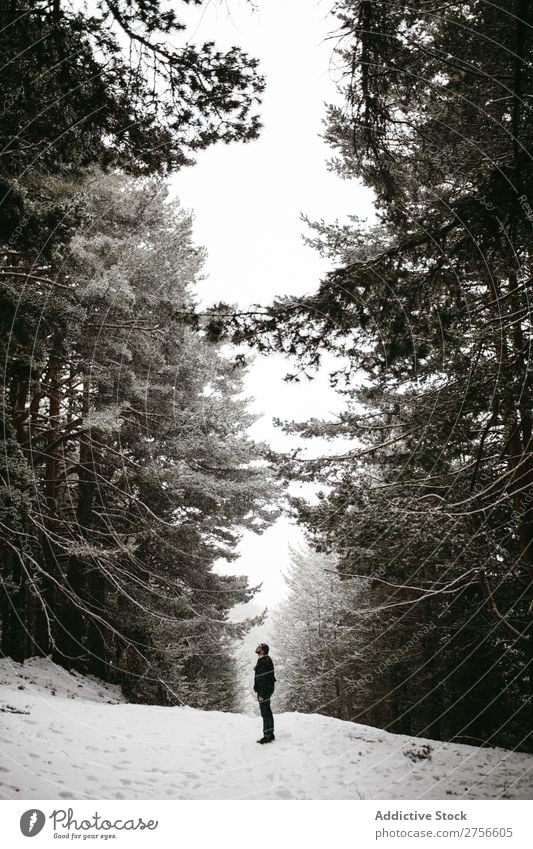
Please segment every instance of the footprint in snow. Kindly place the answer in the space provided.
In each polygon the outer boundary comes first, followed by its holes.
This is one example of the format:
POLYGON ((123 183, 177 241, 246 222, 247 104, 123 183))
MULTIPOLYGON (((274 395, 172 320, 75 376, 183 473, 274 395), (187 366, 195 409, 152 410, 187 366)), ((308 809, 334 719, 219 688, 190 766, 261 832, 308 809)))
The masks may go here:
POLYGON ((287 788, 281 788, 277 790, 276 794, 275 794, 277 798, 284 799, 289 799, 293 798, 291 791, 287 788))

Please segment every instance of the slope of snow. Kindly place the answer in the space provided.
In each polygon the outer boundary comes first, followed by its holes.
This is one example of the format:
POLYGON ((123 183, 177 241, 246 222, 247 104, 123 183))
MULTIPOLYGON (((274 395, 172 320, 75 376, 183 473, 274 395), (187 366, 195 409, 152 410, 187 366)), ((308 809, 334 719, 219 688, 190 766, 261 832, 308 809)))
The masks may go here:
POLYGON ((118 688, 63 670, 47 659, 34 658, 21 665, 6 659, 0 661, 0 799, 304 799, 530 799, 533 786, 533 756, 499 749, 479 748, 412 738, 318 715, 288 713, 275 716, 277 742, 263 747, 255 742, 261 731, 260 718, 235 714, 126 704, 118 688))

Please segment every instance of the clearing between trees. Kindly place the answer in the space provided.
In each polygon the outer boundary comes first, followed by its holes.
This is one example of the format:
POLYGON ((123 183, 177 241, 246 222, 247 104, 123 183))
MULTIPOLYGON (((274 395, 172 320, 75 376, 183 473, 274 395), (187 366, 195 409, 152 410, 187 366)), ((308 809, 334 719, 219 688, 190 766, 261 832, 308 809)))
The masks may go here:
POLYGON ((2 763, 0 770, 0 797, 6 799, 519 799, 531 799, 533 756, 495 748, 478 748, 388 733, 379 729, 319 715, 286 713, 276 715, 276 743, 259 747, 255 741, 260 735, 260 718, 216 711, 203 711, 187 707, 162 707, 126 703, 119 688, 59 667, 48 658, 31 658, 22 665, 7 659, 0 660, 0 695, 2 763))

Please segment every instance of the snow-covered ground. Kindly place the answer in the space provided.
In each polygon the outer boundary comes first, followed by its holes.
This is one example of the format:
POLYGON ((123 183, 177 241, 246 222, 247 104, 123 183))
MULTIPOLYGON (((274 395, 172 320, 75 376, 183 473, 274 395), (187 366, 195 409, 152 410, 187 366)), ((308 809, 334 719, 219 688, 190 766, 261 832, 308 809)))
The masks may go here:
POLYGON ((533 787, 533 756, 497 749, 483 749, 395 735, 373 728, 316 715, 288 713, 276 715, 276 742, 262 747, 255 742, 261 731, 260 718, 217 712, 204 712, 189 708, 170 708, 125 704, 119 689, 62 669, 47 659, 33 658, 23 665, 0 659, 0 799, 457 799, 530 799, 533 787))

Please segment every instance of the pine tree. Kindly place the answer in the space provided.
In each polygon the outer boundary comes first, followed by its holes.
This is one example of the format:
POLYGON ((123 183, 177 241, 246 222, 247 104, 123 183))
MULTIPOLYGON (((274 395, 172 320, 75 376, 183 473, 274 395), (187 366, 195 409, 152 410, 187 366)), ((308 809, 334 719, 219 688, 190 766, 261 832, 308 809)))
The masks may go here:
MULTIPOLYGON (((252 596, 244 579, 217 576, 210 570, 217 557, 231 558, 243 527, 261 532, 277 514, 271 504, 275 491, 263 466, 254 463, 261 451, 245 434, 252 421, 242 397, 241 375, 234 363, 185 320, 194 309, 193 290, 204 256, 191 242, 191 216, 166 199, 166 189, 157 181, 137 182, 117 175, 91 178, 86 195, 88 226, 73 238, 63 270, 70 321, 62 338, 45 331, 38 341, 43 352, 23 390, 31 396, 19 405, 20 427, 34 491, 30 520, 33 553, 25 565, 37 564, 44 587, 35 602, 40 610, 40 626, 33 652, 53 650, 55 659, 98 674, 127 679, 131 697, 161 700, 195 698, 198 704, 233 705, 232 661, 214 661, 215 656, 228 650, 230 639, 247 627, 229 625, 228 609, 252 596)), ((3 652, 12 654, 22 637, 16 629, 3 629, 3 652)), ((35 595, 30 581, 25 582, 27 598, 35 595)))
POLYGON ((351 719, 355 709, 353 696, 364 656, 364 645, 368 626, 367 615, 358 611, 366 595, 360 584, 353 582, 344 585, 337 572, 335 555, 320 554, 308 547, 291 550, 291 566, 285 577, 288 588, 288 598, 275 609, 272 618, 272 643, 277 646, 277 676, 276 699, 281 709, 320 713, 344 719, 351 719))
MULTIPOLYGON (((337 265, 308 298, 281 298, 257 316, 234 316, 235 337, 269 350, 282 350, 296 356, 300 371, 320 364, 323 351, 339 355, 339 365, 331 380, 362 406, 328 429, 354 439, 346 456, 306 465, 298 474, 307 479, 330 467, 332 479, 345 473, 346 485, 358 489, 359 460, 375 459, 380 473, 386 465, 382 509, 396 503, 417 529, 425 528, 425 503, 431 504, 430 521, 435 530, 435 554, 428 564, 427 581, 442 581, 437 541, 448 547, 448 532, 456 524, 472 562, 475 598, 465 602, 463 616, 467 622, 472 604, 484 607, 486 626, 477 618, 479 647, 487 630, 497 628, 500 676, 508 656, 521 657, 515 703, 524 724, 524 705, 531 701, 533 624, 533 472, 531 356, 531 228, 529 199, 533 177, 529 151, 533 127, 527 92, 531 89, 532 31, 529 5, 520 0, 504 10, 474 0, 434 12, 431 4, 357 0, 342 0, 334 6, 343 27, 337 55, 347 71, 341 84, 345 105, 328 109, 326 135, 336 154, 331 166, 345 178, 361 180, 375 192, 378 223, 368 226, 354 217, 348 225, 316 223, 312 242, 337 265), (353 394, 354 377, 366 379, 366 390, 353 394)), ((392 561, 387 577, 399 585, 410 576, 392 561)), ((441 594, 458 592, 457 573, 440 587, 441 594)))
MULTIPOLYGON (((517 552, 511 535, 495 549, 494 545, 510 516, 502 508, 497 525, 495 513, 481 526, 476 526, 467 515, 447 513, 442 506, 442 497, 433 490, 436 476, 430 477, 422 465, 423 453, 412 456, 394 430, 387 430, 388 448, 374 453, 368 449, 334 462, 332 457, 313 463, 327 489, 313 506, 298 498, 293 503, 316 548, 335 561, 344 584, 364 582, 364 604, 353 605, 356 627, 348 633, 348 643, 360 653, 352 694, 352 719, 402 733, 528 748, 527 701, 527 676, 518 642, 506 636, 486 613, 483 596, 479 592, 477 574, 481 568, 496 579, 503 562, 517 552)), ((341 426, 346 438, 366 424, 374 429, 376 446, 382 446, 383 421, 381 396, 373 413, 345 412, 341 426)), ((508 576, 498 588, 503 606, 510 607, 521 590, 519 578, 508 576)), ((316 421, 304 433, 334 433, 340 426, 316 421)), ((461 484, 450 469, 447 480, 451 492, 458 498, 461 484)), ((402 412, 407 416, 408 400, 404 398, 402 412)))

